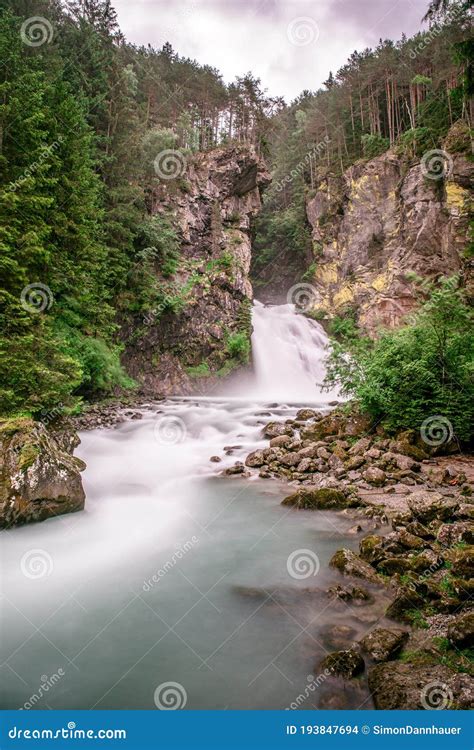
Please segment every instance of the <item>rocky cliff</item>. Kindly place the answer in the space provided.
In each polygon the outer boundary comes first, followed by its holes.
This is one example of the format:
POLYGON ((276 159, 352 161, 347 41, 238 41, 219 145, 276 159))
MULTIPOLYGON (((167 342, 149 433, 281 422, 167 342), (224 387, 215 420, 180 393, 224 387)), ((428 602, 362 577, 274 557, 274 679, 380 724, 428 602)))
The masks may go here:
POLYGON ((178 290, 176 303, 151 312, 144 320, 133 319, 124 326, 125 348, 124 363, 128 371, 139 383, 141 392, 149 397, 174 393, 187 394, 212 388, 220 376, 224 376, 247 360, 249 354, 251 287, 249 276, 251 256, 251 223, 261 206, 261 191, 270 180, 263 163, 251 147, 232 146, 197 155, 190 160, 181 179, 162 182, 152 195, 152 213, 171 215, 180 240, 180 260, 173 281, 178 290))
POLYGON ((319 185, 315 195, 307 203, 307 217, 311 226, 316 270, 312 281, 317 291, 314 308, 321 319, 345 314, 350 310, 362 327, 372 333, 381 325, 394 326, 417 305, 414 276, 430 279, 460 273, 462 278, 467 271, 464 255, 467 242, 470 188, 474 174, 474 165, 465 154, 434 155, 431 159, 442 159, 438 166, 428 159, 409 163, 391 150, 369 161, 362 161, 352 166, 340 177, 327 175, 319 185))

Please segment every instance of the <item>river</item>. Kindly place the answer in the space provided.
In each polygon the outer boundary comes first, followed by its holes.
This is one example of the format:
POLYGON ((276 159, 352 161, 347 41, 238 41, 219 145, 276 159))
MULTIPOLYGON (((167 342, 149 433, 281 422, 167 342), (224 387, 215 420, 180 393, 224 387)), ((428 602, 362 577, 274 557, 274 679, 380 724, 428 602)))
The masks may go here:
POLYGON ((336 575, 326 567, 330 556, 341 546, 356 547, 358 537, 346 533, 355 521, 338 513, 298 511, 280 505, 289 488, 275 481, 222 476, 222 470, 266 442, 261 437, 261 427, 270 420, 292 418, 301 405, 326 410, 336 394, 321 392, 327 339, 320 325, 296 313, 291 305, 267 307, 255 302, 253 316, 254 375, 241 386, 234 382, 228 393, 202 398, 174 398, 141 408, 142 419, 130 420, 115 428, 82 433, 78 455, 88 463, 83 476, 87 498, 85 511, 2 533, 1 708, 147 709, 181 707, 191 709, 260 709, 297 707, 370 707, 363 684, 342 690, 340 685, 319 676, 317 664, 322 657, 366 629, 376 613, 329 600, 325 591, 336 575))

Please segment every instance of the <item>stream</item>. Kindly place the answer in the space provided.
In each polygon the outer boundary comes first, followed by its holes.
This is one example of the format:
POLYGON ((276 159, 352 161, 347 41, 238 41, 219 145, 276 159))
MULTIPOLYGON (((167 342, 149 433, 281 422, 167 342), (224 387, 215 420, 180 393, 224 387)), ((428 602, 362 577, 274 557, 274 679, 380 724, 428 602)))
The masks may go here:
POLYGON ((292 418, 302 405, 326 411, 337 394, 321 392, 327 337, 319 324, 295 313, 291 305, 267 307, 255 302, 253 316, 254 376, 244 385, 232 384, 227 394, 195 398, 174 398, 140 408, 142 419, 130 420, 114 428, 82 433, 77 455, 88 463, 83 478, 87 498, 85 511, 2 533, 1 679, 0 700, 1 708, 74 709, 147 709, 181 707, 189 709, 372 708, 363 681, 346 688, 334 678, 318 678, 318 663, 327 652, 347 645, 379 616, 382 603, 360 608, 330 599, 325 592, 338 576, 326 566, 334 551, 342 546, 355 548, 361 535, 346 534, 356 521, 335 512, 296 511, 280 504, 289 489, 276 481, 222 476, 222 470, 268 442, 261 438, 261 427, 271 420, 292 418))

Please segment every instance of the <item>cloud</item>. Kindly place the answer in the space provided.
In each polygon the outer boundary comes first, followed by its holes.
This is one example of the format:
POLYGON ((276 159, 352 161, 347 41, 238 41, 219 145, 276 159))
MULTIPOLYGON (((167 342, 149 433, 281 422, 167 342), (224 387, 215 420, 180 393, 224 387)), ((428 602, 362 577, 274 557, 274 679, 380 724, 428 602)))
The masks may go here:
POLYGON ((160 48, 168 40, 179 54, 218 68, 227 83, 250 70, 260 79, 271 95, 283 95, 289 101, 304 89, 317 90, 331 71, 337 72, 353 51, 376 46, 380 38, 398 39, 404 31, 408 36, 419 30, 428 0, 131 0, 114 0, 122 30, 129 42, 160 48))

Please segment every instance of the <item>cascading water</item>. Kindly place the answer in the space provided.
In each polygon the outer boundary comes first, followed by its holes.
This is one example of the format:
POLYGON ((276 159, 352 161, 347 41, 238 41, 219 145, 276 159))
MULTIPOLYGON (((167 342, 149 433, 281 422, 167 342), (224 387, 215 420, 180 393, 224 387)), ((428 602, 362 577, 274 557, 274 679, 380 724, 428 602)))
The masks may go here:
MULTIPOLYGON (((344 537, 352 519, 331 513, 294 512, 279 504, 289 488, 274 481, 255 481, 222 475, 223 469, 265 442, 261 427, 270 420, 292 418, 299 406, 310 403, 325 406, 333 395, 321 393, 316 384, 322 382, 326 339, 319 325, 295 314, 290 306, 265 307, 256 303, 254 311, 254 378, 239 395, 201 398, 176 398, 141 408, 142 419, 129 421, 116 428, 84 432, 77 454, 88 463, 83 476, 87 498, 85 511, 2 533, 2 642, 0 654, 4 669, 0 698, 0 708, 26 708, 47 677, 60 674, 49 689, 34 699, 34 708, 156 708, 161 685, 176 682, 188 708, 285 708, 307 687, 307 676, 324 653, 328 628, 336 623, 353 626, 352 639, 362 626, 343 608, 329 608, 324 592, 332 579, 326 564, 337 547, 357 545, 357 537, 344 537), (304 580, 291 574, 290 556, 309 551, 319 557, 319 573, 304 580)), ((316 707, 325 688, 310 692, 300 708, 316 707)), ((345 694, 351 706, 361 702, 361 694, 351 696, 349 688, 345 694)))
POLYGON ((296 313, 293 305, 266 306, 255 301, 252 319, 253 327, 252 346, 254 366, 254 388, 250 389, 253 396, 280 400, 285 403, 305 401, 324 404, 334 399, 336 394, 332 392, 325 392, 321 390, 325 375, 324 359, 327 354, 328 339, 320 324, 296 313))

